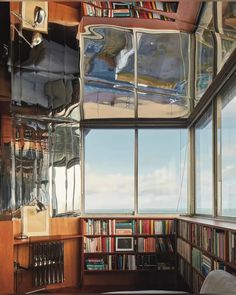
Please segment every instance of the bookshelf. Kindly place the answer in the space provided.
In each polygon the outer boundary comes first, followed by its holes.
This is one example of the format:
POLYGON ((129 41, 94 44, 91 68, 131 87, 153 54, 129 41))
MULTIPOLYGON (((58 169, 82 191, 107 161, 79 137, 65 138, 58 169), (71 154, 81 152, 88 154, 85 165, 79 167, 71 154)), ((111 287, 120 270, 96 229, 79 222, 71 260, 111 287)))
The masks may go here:
POLYGON ((178 230, 177 237, 177 246, 178 266, 178 270, 181 276, 182 276, 192 292, 197 293, 199 292, 205 278, 210 271, 216 269, 222 269, 234 274, 236 271, 235 251, 236 233, 235 224, 211 220, 196 218, 179 218, 177 225, 178 230))
POLYGON ((110 25, 133 28, 156 29, 179 30, 187 32, 191 32, 194 30, 198 15, 201 5, 200 1, 194 0, 190 1, 186 0, 169 1, 163 0, 157 1, 101 1, 87 1, 82 3, 81 12, 82 10, 82 17, 80 23, 80 32, 84 32, 89 25, 110 25))
POLYGON ((116 284, 117 279, 121 284, 133 285, 135 280, 137 284, 146 284, 143 277, 153 277, 152 286, 156 284, 160 287, 167 288, 169 283, 176 283, 176 267, 177 263, 176 256, 176 223, 175 219, 159 219, 129 218, 125 219, 119 218, 114 219, 110 218, 83 218, 83 225, 84 247, 83 262, 83 285, 96 285, 98 281, 104 275, 104 282, 112 285, 116 284), (123 275, 129 278, 129 284, 125 280, 119 281, 123 275), (158 272, 158 280, 155 274, 158 272), (164 277, 168 278, 163 280, 164 277))

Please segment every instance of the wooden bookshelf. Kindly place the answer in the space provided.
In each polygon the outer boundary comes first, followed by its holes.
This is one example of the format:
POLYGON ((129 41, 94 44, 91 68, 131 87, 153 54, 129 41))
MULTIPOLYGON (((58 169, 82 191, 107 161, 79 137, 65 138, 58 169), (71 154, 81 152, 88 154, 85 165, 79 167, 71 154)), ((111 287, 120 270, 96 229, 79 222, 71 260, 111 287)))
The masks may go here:
POLYGON ((123 285, 127 285, 127 287, 134 287, 134 280, 140 284, 140 288, 144 283, 142 279, 140 282, 140 275, 146 277, 146 274, 152 277, 156 273, 160 276, 161 280, 156 278, 152 283, 164 288, 171 282, 176 284, 176 267, 177 263, 176 248, 176 223, 175 219, 147 219, 127 218, 88 218, 83 219, 84 253, 83 256, 83 286, 94 285, 98 284, 98 278, 106 284, 115 285, 117 280, 123 285), (117 249, 116 238, 124 239, 124 244, 126 238, 133 241, 130 250, 125 250, 117 249), (162 278, 162 273, 167 273, 167 280, 162 278), (127 280, 123 280, 124 275, 129 276, 129 284, 127 280))
POLYGON ((177 252, 178 258, 178 270, 183 278, 184 278, 191 291, 196 293, 200 291, 204 279, 211 270, 216 269, 223 269, 231 273, 235 273, 236 271, 235 255, 236 239, 234 235, 236 232, 236 224, 231 222, 225 222, 214 220, 199 218, 194 218, 182 217, 177 220, 178 228, 177 252))

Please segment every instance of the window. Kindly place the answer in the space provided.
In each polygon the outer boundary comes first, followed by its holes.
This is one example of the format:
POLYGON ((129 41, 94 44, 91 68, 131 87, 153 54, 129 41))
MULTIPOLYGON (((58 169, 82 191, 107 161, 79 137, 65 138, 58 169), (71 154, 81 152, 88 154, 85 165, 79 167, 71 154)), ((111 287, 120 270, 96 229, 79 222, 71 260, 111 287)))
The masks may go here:
POLYGON ((195 127, 195 144, 196 166, 196 187, 195 191, 196 195, 196 201, 195 205, 197 214, 213 214, 213 151, 212 128, 212 106, 207 111, 201 118, 198 122, 195 127))
POLYGON ((138 199, 139 209, 139 213, 182 213, 187 211, 187 153, 188 143, 187 130, 169 129, 145 129, 139 130, 138 139, 139 144, 138 151, 139 168, 138 185, 139 183, 138 189, 139 195, 138 199))
POLYGON ((236 185, 236 141, 235 143, 236 135, 236 87, 235 83, 236 75, 234 74, 230 81, 227 83, 220 93, 218 98, 221 110, 221 119, 219 131, 219 142, 221 147, 221 151, 219 151, 221 155, 221 159, 220 168, 221 176, 219 176, 219 187, 221 187, 221 190, 219 190, 218 211, 218 215, 229 216, 236 216, 236 203, 235 199, 236 185))
POLYGON ((134 130, 130 130, 124 129, 120 130, 116 129, 108 130, 110 129, 96 129, 92 130, 86 129, 85 132, 85 213, 132 213, 134 209, 134 130))

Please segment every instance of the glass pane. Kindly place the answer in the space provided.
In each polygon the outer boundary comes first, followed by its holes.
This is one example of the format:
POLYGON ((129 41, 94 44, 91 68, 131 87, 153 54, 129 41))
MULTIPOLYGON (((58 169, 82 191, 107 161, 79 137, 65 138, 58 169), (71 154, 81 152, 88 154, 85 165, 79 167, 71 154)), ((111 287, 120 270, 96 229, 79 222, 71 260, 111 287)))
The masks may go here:
POLYGON ((138 137, 139 144, 138 149, 139 172, 138 181, 138 189, 139 195, 138 197, 139 213, 187 213, 187 159, 188 141, 187 130, 171 129, 156 129, 154 130, 139 130, 138 137))
POLYGON ((214 40, 212 35, 213 29, 213 2, 204 3, 204 9, 201 16, 199 25, 197 30, 195 34, 196 38, 196 65, 195 98, 195 106, 201 97, 205 92, 211 82, 213 77, 214 55, 214 40))
POLYGON ((84 85, 84 115, 85 119, 102 118, 130 118, 134 117, 134 96, 133 92, 134 74, 134 58, 133 35, 131 31, 122 29, 112 28, 90 28, 91 34, 84 37, 83 67, 84 79, 82 82, 84 85))
POLYGON ((84 103, 83 107, 85 119, 104 118, 134 118, 134 94, 131 88, 127 87, 122 89, 122 87, 116 89, 110 84, 97 82, 85 81, 84 86, 84 103))
POLYGON ((196 125, 195 128, 195 147, 196 169, 196 204, 195 202, 196 209, 196 213, 201 214, 213 214, 213 153, 212 130, 212 107, 210 107, 207 112, 203 115, 196 125))
POLYGON ((236 145, 235 141, 236 137, 236 119, 235 121, 236 113, 236 87, 235 83, 236 79, 235 73, 223 90, 219 93, 219 98, 221 105, 221 127, 220 131, 221 133, 221 181, 222 179, 221 195, 219 201, 219 214, 225 216, 236 216, 236 204, 235 200, 236 184, 236 145))
MULTIPOLYGON (((137 66, 138 90, 145 95, 147 92, 155 92, 153 96, 157 95, 159 98, 155 99, 147 95, 145 103, 139 101, 138 111, 139 113, 139 117, 158 117, 161 112, 163 117, 173 117, 173 115, 169 116, 170 110, 173 106, 173 102, 178 101, 177 105, 182 106, 182 99, 188 97, 188 78, 189 38, 188 34, 180 33, 153 34, 147 33, 137 33, 137 56, 138 62, 137 66), (157 103, 152 103, 156 100, 157 103)), ((176 117, 185 115, 189 112, 186 110, 174 113, 176 117)), ((188 103, 184 101, 183 108, 188 107, 188 103)), ((142 100, 143 96, 139 94, 138 99, 142 100)))
POLYGON ((214 54, 214 50, 213 45, 214 47, 214 42, 212 34, 210 31, 206 30, 201 31, 199 30, 196 34, 196 85, 195 100, 196 98, 195 104, 196 104, 205 92, 208 87, 211 83, 213 78, 213 72, 214 54))
POLYGON ((219 71, 231 54, 236 47, 236 5, 235 1, 223 1, 217 3, 218 11, 218 17, 217 22, 220 35, 220 45, 218 50, 221 51, 221 57, 220 64, 218 68, 219 71))
POLYGON ((81 179, 80 168, 80 141, 81 143, 79 126, 72 124, 59 124, 55 126, 52 132, 52 160, 50 172, 51 179, 52 203, 53 214, 56 215, 80 210, 81 179))
POLYGON ((131 213, 134 209, 134 130, 122 130, 114 129, 112 130, 86 130, 85 147, 85 213, 131 213))

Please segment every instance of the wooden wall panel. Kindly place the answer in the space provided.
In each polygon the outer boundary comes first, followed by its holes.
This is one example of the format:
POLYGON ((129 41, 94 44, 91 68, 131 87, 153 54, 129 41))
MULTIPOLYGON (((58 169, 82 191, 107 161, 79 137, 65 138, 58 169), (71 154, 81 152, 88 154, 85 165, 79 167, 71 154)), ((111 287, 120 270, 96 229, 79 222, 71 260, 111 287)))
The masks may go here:
POLYGON ((0 292, 3 293, 13 293, 14 291, 14 277, 13 256, 13 226, 12 221, 1 221, 0 224, 0 292))

